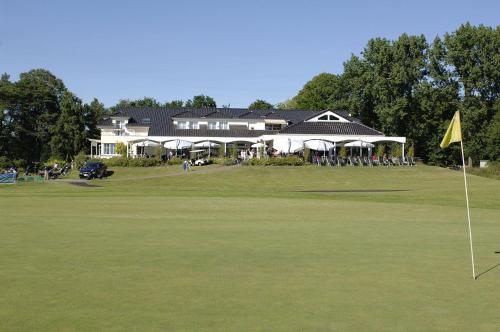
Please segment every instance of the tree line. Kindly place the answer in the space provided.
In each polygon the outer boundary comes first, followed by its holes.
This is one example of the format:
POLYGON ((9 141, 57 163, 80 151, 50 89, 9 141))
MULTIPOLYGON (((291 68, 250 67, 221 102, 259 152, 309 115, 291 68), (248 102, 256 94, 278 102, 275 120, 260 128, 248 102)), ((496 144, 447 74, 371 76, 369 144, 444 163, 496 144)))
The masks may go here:
MULTIPOLYGON (((439 164, 458 163, 460 156, 459 147, 455 145, 444 151, 437 147, 455 110, 461 111, 465 153, 476 163, 481 159, 499 160, 500 154, 500 27, 474 26, 468 23, 461 26, 455 31, 436 38, 429 44, 423 35, 417 36, 403 34, 395 40, 376 38, 369 40, 363 51, 344 62, 341 74, 323 73, 313 77, 293 98, 275 105, 259 98, 249 105, 249 109, 261 109, 284 108, 289 109, 346 110, 366 124, 382 131, 387 135, 406 136, 416 155, 428 162, 439 164)), ((123 99, 107 110, 97 98, 87 104, 66 88, 63 81, 45 69, 36 69, 20 74, 19 81, 12 81, 7 73, 0 77, 0 155, 12 160, 43 161, 51 157, 70 159, 79 152, 89 150, 88 138, 98 138, 100 134, 97 125, 102 118, 120 108, 129 107, 158 107, 175 108, 190 107, 194 108, 217 107, 216 101, 212 97, 201 94, 187 100, 173 100, 162 103, 150 97, 135 100, 123 99)))
POLYGON ((363 51, 344 62, 342 74, 321 73, 308 81, 295 97, 283 103, 281 107, 296 109, 342 109, 348 111, 368 125, 375 127, 387 135, 406 136, 418 156, 429 162, 437 164, 458 163, 460 155, 457 145, 443 151, 438 146, 455 111, 460 111, 462 118, 462 126, 465 154, 471 157, 476 164, 481 159, 499 160, 500 153, 500 26, 493 28, 481 25, 475 26, 467 23, 462 25, 455 31, 436 38, 429 44, 423 35, 417 36, 403 34, 395 40, 376 38, 369 40, 363 51))

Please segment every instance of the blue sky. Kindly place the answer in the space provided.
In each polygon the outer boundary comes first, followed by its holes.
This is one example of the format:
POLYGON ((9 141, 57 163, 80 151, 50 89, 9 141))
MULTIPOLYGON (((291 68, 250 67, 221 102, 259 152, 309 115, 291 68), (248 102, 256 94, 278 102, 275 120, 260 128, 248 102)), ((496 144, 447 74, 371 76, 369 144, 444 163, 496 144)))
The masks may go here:
POLYGON ((200 92, 214 97, 218 105, 229 104, 233 107, 246 107, 257 98, 276 103, 294 96, 309 79, 321 72, 341 73, 343 63, 353 53, 358 55, 371 37, 397 38, 401 33, 424 34, 429 40, 454 30, 465 21, 492 26, 500 25, 500 1, 382 1, 177 1, 18 1, 0 0, 0 71, 8 73, 17 81, 19 73, 35 68, 46 68, 62 79, 70 90, 87 102, 96 97, 110 107, 122 98, 138 98, 150 96, 160 100, 187 99, 200 92))

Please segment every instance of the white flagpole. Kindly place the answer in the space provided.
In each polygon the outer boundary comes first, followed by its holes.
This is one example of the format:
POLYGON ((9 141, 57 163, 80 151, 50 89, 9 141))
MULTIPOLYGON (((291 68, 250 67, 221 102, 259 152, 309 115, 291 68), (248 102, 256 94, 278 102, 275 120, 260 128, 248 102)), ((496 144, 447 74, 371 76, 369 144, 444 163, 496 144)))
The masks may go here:
POLYGON ((465 191, 466 201, 467 213, 468 223, 469 233, 470 247, 471 255, 472 269, 473 279, 476 279, 474 263, 474 258, 472 240, 471 224, 470 217, 469 202, 468 197, 467 182, 466 177, 465 162, 464 157, 463 144, 460 140, 462 157, 463 167, 464 181, 465 191))

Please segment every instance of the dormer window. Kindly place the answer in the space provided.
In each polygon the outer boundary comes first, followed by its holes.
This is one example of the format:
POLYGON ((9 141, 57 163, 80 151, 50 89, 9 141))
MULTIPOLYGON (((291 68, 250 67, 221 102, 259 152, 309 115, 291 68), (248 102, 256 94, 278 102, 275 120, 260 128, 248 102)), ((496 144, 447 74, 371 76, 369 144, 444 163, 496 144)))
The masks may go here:
POLYGON ((326 114, 318 118, 318 121, 339 121, 340 119, 334 115, 332 114, 326 114))

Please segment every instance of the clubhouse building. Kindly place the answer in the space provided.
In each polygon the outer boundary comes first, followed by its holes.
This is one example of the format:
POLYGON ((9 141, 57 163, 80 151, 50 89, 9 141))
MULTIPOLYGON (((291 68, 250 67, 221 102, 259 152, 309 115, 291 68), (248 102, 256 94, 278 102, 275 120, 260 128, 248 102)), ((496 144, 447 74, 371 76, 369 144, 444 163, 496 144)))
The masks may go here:
POLYGON ((374 143, 385 142, 400 143, 404 154, 405 137, 387 137, 381 132, 362 123, 347 112, 334 110, 317 111, 311 110, 256 110, 229 108, 206 108, 200 109, 184 108, 176 109, 142 108, 121 108, 100 123, 101 135, 100 139, 91 139, 91 155, 103 158, 117 156, 116 144, 120 142, 127 146, 127 156, 154 155, 160 145, 164 154, 169 149, 193 149, 197 147, 226 149, 231 146, 236 146, 238 150, 254 148, 259 144, 272 147, 276 153, 289 154, 297 152, 307 146, 313 150, 326 151, 330 153, 339 146, 372 147, 374 143))

